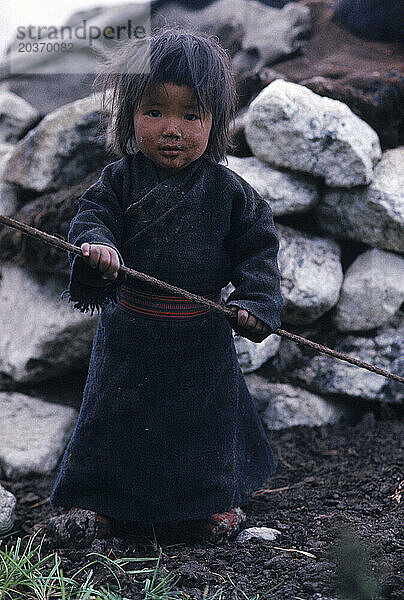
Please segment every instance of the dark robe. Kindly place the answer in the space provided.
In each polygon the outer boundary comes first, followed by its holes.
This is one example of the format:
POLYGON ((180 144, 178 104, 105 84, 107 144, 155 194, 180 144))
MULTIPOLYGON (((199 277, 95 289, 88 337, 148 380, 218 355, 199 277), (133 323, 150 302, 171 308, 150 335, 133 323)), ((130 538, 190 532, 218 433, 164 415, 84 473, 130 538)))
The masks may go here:
MULTIPOLYGON (((94 339, 81 411, 74 432, 66 450, 51 497, 52 507, 83 507, 120 520, 162 522, 204 518, 239 505, 274 472, 275 462, 267 437, 240 370, 231 329, 249 335, 228 316, 213 310, 196 317, 178 319, 154 318, 127 312, 115 301, 120 285, 157 294, 159 289, 121 274, 109 284, 77 255, 69 255, 72 267, 68 296, 81 311, 98 309, 102 310, 94 339)), ((270 207, 247 182, 227 168, 202 157, 162 182, 152 161, 140 152, 106 166, 99 180, 82 195, 67 239, 79 247, 83 242, 107 244, 117 250, 122 264, 203 296, 216 294, 231 281, 236 288, 226 302, 246 309, 275 329, 279 327, 282 302, 277 262, 278 240, 270 207)))

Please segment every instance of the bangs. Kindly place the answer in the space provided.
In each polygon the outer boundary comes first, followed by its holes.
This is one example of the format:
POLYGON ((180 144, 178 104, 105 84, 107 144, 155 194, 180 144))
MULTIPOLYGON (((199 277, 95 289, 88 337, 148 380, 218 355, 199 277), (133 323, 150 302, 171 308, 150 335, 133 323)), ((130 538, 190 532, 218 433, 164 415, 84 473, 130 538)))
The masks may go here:
POLYGON ((214 38, 205 34, 191 32, 180 29, 164 28, 156 32, 149 38, 141 43, 137 40, 126 43, 120 50, 112 53, 108 62, 96 78, 95 85, 102 82, 103 100, 103 110, 108 104, 110 148, 117 154, 132 154, 137 151, 133 120, 134 112, 138 110, 145 95, 151 96, 156 87, 169 83, 181 86, 187 86, 192 90, 200 114, 212 113, 212 127, 209 141, 205 153, 211 159, 218 162, 224 159, 227 151, 233 147, 229 131, 231 122, 234 118, 237 99, 234 80, 230 66, 230 60, 225 51, 214 38))

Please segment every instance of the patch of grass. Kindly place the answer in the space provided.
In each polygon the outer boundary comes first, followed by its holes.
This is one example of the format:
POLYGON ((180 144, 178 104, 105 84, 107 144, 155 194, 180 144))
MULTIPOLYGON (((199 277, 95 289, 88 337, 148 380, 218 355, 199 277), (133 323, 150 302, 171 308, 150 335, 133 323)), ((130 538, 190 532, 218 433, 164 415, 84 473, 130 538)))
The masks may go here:
MULTIPOLYGON (((144 600, 193 600, 186 592, 176 589, 180 577, 169 573, 162 579, 159 570, 162 551, 160 547, 158 557, 112 559, 100 553, 90 553, 91 560, 76 571, 73 575, 67 576, 63 573, 62 560, 56 551, 45 556, 41 555, 45 535, 35 546, 37 531, 30 539, 23 551, 21 545, 22 539, 18 538, 16 544, 10 547, 1 547, 4 540, 0 540, 0 600, 130 600, 123 595, 118 575, 124 573, 133 577, 133 581, 144 586, 141 591, 144 600), (114 585, 103 586, 98 584, 94 572, 95 567, 101 565, 108 570, 115 581, 114 585), (137 562, 155 561, 154 567, 138 569, 133 568, 137 562)), ((231 600, 265 600, 280 584, 261 594, 248 596, 228 577, 234 592, 231 600)), ((203 600, 223 600, 229 596, 222 585, 212 596, 207 586, 203 595, 203 600)))
POLYGON ((21 549, 21 538, 17 539, 15 546, 2 548, 0 539, 0 600, 17 600, 21 598, 25 600, 125 600, 120 594, 121 587, 116 572, 119 571, 132 575, 156 573, 156 566, 149 569, 134 569, 130 570, 123 568, 133 563, 149 561, 158 561, 156 557, 148 558, 129 558, 113 559, 97 553, 91 553, 95 558, 80 568, 70 578, 64 575, 60 556, 55 552, 42 557, 42 548, 44 535, 38 546, 33 546, 34 541, 37 534, 33 534, 23 552, 21 549), (92 567, 101 564, 115 577, 116 585, 109 589, 96 585, 94 581, 94 571, 92 567))

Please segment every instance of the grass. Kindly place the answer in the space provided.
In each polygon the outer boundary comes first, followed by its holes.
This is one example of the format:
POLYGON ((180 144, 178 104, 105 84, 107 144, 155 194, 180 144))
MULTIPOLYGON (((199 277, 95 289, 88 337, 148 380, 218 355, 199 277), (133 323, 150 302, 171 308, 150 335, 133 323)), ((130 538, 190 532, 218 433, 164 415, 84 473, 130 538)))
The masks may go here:
MULTIPOLYGON (((71 576, 64 575, 60 556, 55 552, 43 557, 42 551, 44 536, 39 544, 34 547, 35 534, 30 539, 25 549, 21 552, 21 538, 18 538, 17 543, 10 548, 2 548, 0 539, 0 600, 16 600, 20 598, 27 600, 125 600, 120 594, 120 583, 116 572, 120 572, 134 575, 153 573, 152 583, 154 584, 158 568, 157 565, 150 569, 133 569, 129 570, 124 568, 137 562, 154 561, 158 563, 160 558, 133 558, 113 559, 97 553, 90 553, 93 559, 79 569, 71 576), (111 573, 116 582, 112 589, 107 589, 101 586, 97 586, 94 581, 94 569, 95 565, 102 565, 111 573)), ((154 587, 149 585, 151 594, 154 587)), ((153 595, 147 597, 154 600, 153 595)))
MULTIPOLYGON (((129 600, 122 593, 118 575, 125 573, 125 578, 132 577, 133 581, 144 587, 141 591, 143 600, 193 600, 186 592, 176 589, 179 578, 170 573, 162 579, 159 575, 159 567, 161 556, 161 548, 158 557, 113 559, 98 553, 89 553, 90 561, 78 569, 74 574, 67 576, 63 573, 62 559, 55 551, 43 557, 42 548, 45 535, 40 541, 36 539, 38 532, 31 536, 24 550, 21 546, 22 539, 18 538, 16 544, 10 547, 1 547, 4 540, 0 540, 0 600, 129 600), (106 569, 115 581, 113 584, 105 586, 98 584, 94 571, 101 566, 106 569), (156 563, 149 568, 136 568, 136 563, 149 561, 156 563)), ((232 600, 265 600, 280 584, 261 594, 248 596, 228 577, 229 581, 234 591, 232 600)), ((213 595, 209 595, 209 588, 204 589, 203 600, 223 600, 227 596, 222 585, 213 595)))

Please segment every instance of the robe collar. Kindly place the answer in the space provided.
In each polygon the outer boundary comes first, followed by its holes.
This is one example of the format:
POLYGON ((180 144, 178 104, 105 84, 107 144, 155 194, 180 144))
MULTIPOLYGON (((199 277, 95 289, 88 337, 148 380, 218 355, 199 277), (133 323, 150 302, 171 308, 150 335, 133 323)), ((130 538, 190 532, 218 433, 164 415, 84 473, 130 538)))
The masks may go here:
POLYGON ((189 193, 198 180, 204 165, 208 165, 208 160, 203 155, 191 164, 162 181, 159 180, 157 170, 153 162, 140 151, 132 157, 131 169, 132 189, 131 202, 124 212, 124 217, 130 232, 129 238, 122 245, 130 244, 146 235, 158 235, 159 227, 164 226, 164 218, 179 210, 184 211, 186 205, 192 206, 192 194, 189 193))
POLYGON ((139 193, 136 200, 140 200, 144 195, 150 193, 153 189, 158 195, 161 190, 169 188, 177 188, 177 190, 186 193, 191 186, 194 177, 200 169, 207 159, 203 155, 179 171, 162 180, 160 180, 156 167, 152 160, 139 150, 133 157, 132 164, 132 172, 134 176, 134 180, 139 180, 140 186, 137 186, 139 193))

